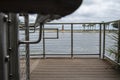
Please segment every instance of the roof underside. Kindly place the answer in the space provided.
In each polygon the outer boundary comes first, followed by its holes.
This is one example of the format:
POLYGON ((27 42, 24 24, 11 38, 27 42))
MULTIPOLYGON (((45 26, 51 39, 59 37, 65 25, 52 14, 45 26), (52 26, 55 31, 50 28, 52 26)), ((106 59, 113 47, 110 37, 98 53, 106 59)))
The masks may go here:
POLYGON ((46 15, 48 14, 52 15, 56 14, 54 15, 59 15, 64 16, 72 13, 73 12, 81 5, 82 1, 83 0, 3 0, 1 1, 0 2, 0 11, 3 12, 13 12, 18 13, 22 12, 33 13, 38 13, 46 15))

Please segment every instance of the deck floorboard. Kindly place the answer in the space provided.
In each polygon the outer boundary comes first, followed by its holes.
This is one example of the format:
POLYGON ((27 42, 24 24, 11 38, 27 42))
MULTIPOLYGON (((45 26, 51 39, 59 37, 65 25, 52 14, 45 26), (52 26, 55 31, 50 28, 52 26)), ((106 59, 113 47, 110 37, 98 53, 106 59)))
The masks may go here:
POLYGON ((38 64, 31 73, 31 80, 120 80, 120 72, 114 69, 114 68, 109 62, 105 60, 95 59, 40 59, 38 64))

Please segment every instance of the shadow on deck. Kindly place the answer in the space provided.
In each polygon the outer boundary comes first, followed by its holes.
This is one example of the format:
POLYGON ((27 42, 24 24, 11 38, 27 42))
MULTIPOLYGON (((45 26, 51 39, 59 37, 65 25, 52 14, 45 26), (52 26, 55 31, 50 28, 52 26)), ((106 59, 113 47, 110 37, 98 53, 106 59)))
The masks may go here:
POLYGON ((113 68, 115 67, 109 63, 109 62, 105 60, 95 59, 36 59, 34 63, 32 63, 31 70, 31 80, 120 80, 120 72, 119 72, 113 68))

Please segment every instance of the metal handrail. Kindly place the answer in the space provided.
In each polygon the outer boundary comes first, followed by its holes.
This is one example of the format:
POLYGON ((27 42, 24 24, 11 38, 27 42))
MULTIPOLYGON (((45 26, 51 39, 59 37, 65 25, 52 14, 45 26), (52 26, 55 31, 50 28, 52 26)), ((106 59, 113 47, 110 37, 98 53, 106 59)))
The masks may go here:
MULTIPOLYGON (((102 51, 104 52, 105 50, 102 50, 102 44, 104 44, 104 43, 102 43, 102 41, 103 39, 102 39, 102 34, 104 33, 102 31, 103 30, 103 27, 105 23, 102 22, 102 23, 84 23, 84 24, 96 24, 97 25, 98 24, 100 29, 99 32, 100 35, 99 36, 100 39, 99 39, 100 41, 99 41, 99 54, 97 54, 97 55, 99 55, 100 58, 103 58, 103 55, 102 55, 103 54, 102 51)), ((73 35, 74 35, 74 31, 73 31, 73 28, 75 24, 83 24, 83 23, 45 23, 45 25, 57 25, 57 24, 61 24, 62 26, 63 24, 68 24, 71 25, 71 54, 70 55, 71 55, 71 58, 74 58, 74 56, 75 54, 74 53, 73 47, 74 45, 73 44, 75 43, 73 42, 73 35)), ((43 58, 45 58, 45 55, 47 55, 45 51, 45 38, 43 38, 43 58)), ((44 30, 43 30, 43 34, 44 34, 44 30)), ((93 53, 92 55, 94 55, 93 53)), ((105 34, 104 37, 105 37, 105 34)), ((43 36, 44 37, 44 35, 43 36)), ((96 55, 96 54, 95 55, 96 55)))
POLYGON ((107 23, 118 22, 120 21, 120 20, 116 20, 114 21, 104 22, 107 23))
POLYGON ((44 28, 44 30, 56 30, 57 32, 57 36, 55 37, 42 37, 45 39, 58 39, 59 37, 59 29, 57 28, 44 28))
POLYGON ((19 44, 36 44, 40 42, 42 38, 42 29, 43 23, 40 23, 39 33, 39 37, 37 41, 19 41, 19 44))
POLYGON ((52 25, 57 24, 103 24, 103 22, 81 22, 77 23, 44 23, 49 25, 52 24, 50 25, 54 24, 52 25))

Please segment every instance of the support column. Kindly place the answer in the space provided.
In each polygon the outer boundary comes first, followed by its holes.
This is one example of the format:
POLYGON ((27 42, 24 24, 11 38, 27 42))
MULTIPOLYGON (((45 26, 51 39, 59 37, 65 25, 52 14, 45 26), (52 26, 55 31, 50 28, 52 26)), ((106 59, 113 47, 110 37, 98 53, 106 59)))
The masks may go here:
POLYGON ((10 57, 7 57, 7 24, 5 16, 5 14, 1 13, 0 14, 0 80, 8 80, 8 61, 5 61, 10 57))
POLYGON ((46 55, 45 48, 46 50, 45 45, 45 27, 43 23, 43 59, 47 58, 46 57, 46 55))
POLYGON ((101 60, 101 47, 102 37, 102 33, 101 35, 102 31, 102 27, 100 23, 99 26, 100 24, 99 35, 99 57, 101 60))
POLYGON ((71 58, 73 58, 74 57, 73 52, 73 24, 71 24, 71 58))
MULTIPOLYGON (((30 54, 29 43, 27 43, 26 46, 26 80, 30 80, 30 54)), ((29 15, 27 14, 25 14, 25 40, 28 41, 29 41, 29 15)))
POLYGON ((103 57, 102 57, 104 60, 105 56, 105 48, 106 36, 106 24, 104 22, 103 27, 103 57))
POLYGON ((18 50, 19 46, 18 41, 18 21, 19 23, 18 19, 18 15, 14 13, 11 13, 10 15, 11 19, 10 30, 10 35, 11 39, 10 37, 11 41, 10 39, 11 46, 11 50, 10 59, 11 69, 12 67, 11 72, 11 80, 20 80, 20 76, 19 63, 19 54, 18 50))

